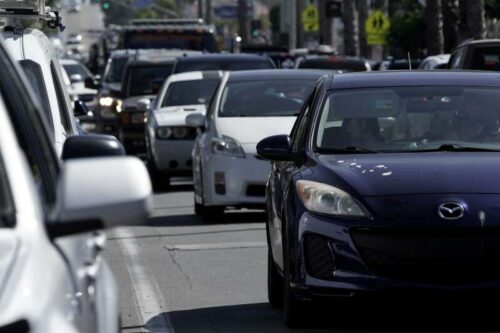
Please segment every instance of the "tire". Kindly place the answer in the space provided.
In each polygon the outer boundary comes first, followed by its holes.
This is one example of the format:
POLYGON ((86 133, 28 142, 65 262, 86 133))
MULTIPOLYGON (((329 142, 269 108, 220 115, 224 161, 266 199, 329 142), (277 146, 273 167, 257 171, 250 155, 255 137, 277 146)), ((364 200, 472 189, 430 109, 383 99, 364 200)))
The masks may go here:
POLYGON ((269 247, 268 252, 268 269, 267 282, 268 298, 269 302, 273 308, 282 308, 284 299, 283 290, 284 287, 283 278, 278 271, 275 263, 273 258, 271 249, 269 247))

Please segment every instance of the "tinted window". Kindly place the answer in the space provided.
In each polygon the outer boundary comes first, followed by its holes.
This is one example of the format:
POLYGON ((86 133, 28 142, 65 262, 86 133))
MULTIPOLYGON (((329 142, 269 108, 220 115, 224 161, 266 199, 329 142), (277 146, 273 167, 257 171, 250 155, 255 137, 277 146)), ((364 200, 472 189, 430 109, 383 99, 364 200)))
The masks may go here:
POLYGON ((218 52, 218 48, 213 34, 208 32, 186 31, 177 31, 165 29, 160 29, 148 30, 143 29, 139 30, 133 30, 124 32, 123 42, 124 40, 124 49, 175 49, 214 52, 218 52))
POLYGON ((500 47, 484 47, 478 48, 474 48, 472 60, 471 69, 476 70, 500 71, 500 47))
POLYGON ((175 82, 170 84, 161 105, 163 107, 186 105, 204 104, 207 106, 209 105, 220 81, 219 79, 211 79, 207 80, 199 80, 175 82))
POLYGON ((73 64, 69 65, 63 65, 64 68, 70 79, 72 75, 80 75, 82 78, 84 80, 91 77, 91 75, 82 65, 78 64, 73 64))
POLYGON ((414 151, 436 149, 444 144, 452 144, 500 149, 500 91, 495 88, 467 87, 399 87, 401 88, 366 89, 338 91, 331 94, 324 105, 318 128, 316 142, 318 147, 326 149, 341 149, 351 146, 359 146, 380 151, 414 151))
POLYGON ((37 98, 38 98, 44 113, 47 118, 47 122, 53 131, 54 130, 50 104, 49 101, 48 95, 43 77, 42 71, 40 66, 34 62, 30 60, 21 60, 20 63, 37 98))
POLYGON ((229 83, 225 88, 223 92, 219 114, 220 117, 246 117, 297 116, 305 100, 315 85, 315 81, 311 80, 291 80, 277 80, 255 81, 229 83))
POLYGON ((55 67, 54 63, 51 63, 51 70, 54 86, 56 93, 59 111, 62 124, 63 128, 64 128, 67 135, 71 135, 73 132, 72 125, 70 117, 70 112, 74 112, 72 110, 68 110, 67 106, 66 101, 61 83, 58 78, 57 71, 55 67))
POLYGON ((270 69, 274 68, 273 64, 267 59, 245 60, 247 61, 236 61, 233 59, 229 59, 226 61, 217 61, 213 59, 207 59, 206 60, 194 61, 179 61, 176 67, 176 73, 180 73, 196 71, 215 71, 219 70, 224 71, 236 71, 249 70, 270 69))
POLYGON ((132 96, 147 95, 154 94, 151 86, 152 81, 161 79, 162 80, 167 79, 170 75, 172 71, 172 65, 168 65, 162 64, 163 65, 147 66, 137 66, 131 67, 130 72, 129 79, 128 83, 129 87, 127 96, 132 96))
POLYGON ((125 71, 126 64, 128 63, 128 57, 115 57, 117 58, 113 58, 110 64, 105 81, 109 83, 118 83, 122 82, 124 73, 125 71))

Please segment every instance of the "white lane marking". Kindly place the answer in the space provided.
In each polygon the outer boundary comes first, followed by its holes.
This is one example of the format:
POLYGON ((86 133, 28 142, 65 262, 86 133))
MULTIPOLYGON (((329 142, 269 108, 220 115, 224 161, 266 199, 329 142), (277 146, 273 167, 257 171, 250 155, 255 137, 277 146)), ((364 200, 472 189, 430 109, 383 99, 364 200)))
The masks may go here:
POLYGON ((123 252, 128 258, 127 270, 129 274, 139 309, 139 314, 144 324, 147 331, 153 333, 173 333, 175 332, 171 322, 161 293, 151 271, 140 264, 141 258, 138 245, 133 233, 130 230, 121 228, 114 231, 123 252))
POLYGON ((171 245, 167 245, 166 249, 170 251, 193 251, 206 250, 229 249, 256 248, 260 248, 267 247, 267 242, 233 242, 231 243, 218 243, 196 244, 191 244, 171 245))

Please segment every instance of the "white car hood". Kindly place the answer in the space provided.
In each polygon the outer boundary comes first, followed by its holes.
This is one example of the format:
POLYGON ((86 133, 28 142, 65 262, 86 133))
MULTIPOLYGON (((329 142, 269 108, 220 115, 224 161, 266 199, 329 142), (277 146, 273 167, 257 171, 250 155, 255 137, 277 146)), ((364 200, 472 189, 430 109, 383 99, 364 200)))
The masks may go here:
POLYGON ((166 107, 158 109, 153 112, 157 126, 186 126, 186 117, 191 114, 196 113, 206 114, 206 106, 203 104, 200 105, 190 105, 180 106, 166 107))
POLYGON ((217 130, 219 135, 231 137, 243 145, 255 145, 263 139, 269 136, 284 134, 290 134, 292 128, 296 120, 295 116, 291 117, 221 117, 217 118, 216 123, 217 130))

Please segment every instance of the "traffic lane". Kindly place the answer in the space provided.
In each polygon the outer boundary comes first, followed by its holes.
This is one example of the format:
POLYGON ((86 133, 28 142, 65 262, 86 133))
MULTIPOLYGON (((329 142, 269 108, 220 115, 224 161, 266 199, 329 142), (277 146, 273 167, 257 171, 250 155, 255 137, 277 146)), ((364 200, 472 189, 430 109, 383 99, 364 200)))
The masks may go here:
MULTIPOLYGON (((148 279, 146 293, 142 292, 144 281, 130 278, 128 250, 116 245, 124 240, 110 234, 108 252, 120 287, 124 332, 139 332, 156 331, 151 327, 162 327, 161 332, 289 332, 283 324, 281 311, 273 309, 267 304, 266 285, 266 256, 264 215, 260 213, 228 213, 218 223, 204 224, 193 214, 191 187, 174 187, 172 192, 155 195, 155 215, 147 227, 129 229, 131 233, 128 237, 136 243, 127 246, 137 248, 142 272, 148 279), (144 308, 150 311, 144 314, 144 308), (155 299, 152 307, 151 298, 155 299)), ((399 303, 389 306, 377 304, 355 305, 343 305, 336 308, 318 307, 311 328, 303 332, 380 331, 490 331, 499 330, 495 314, 489 315, 487 305, 478 303, 464 303, 446 304, 434 306, 431 302, 421 304, 399 303)))

